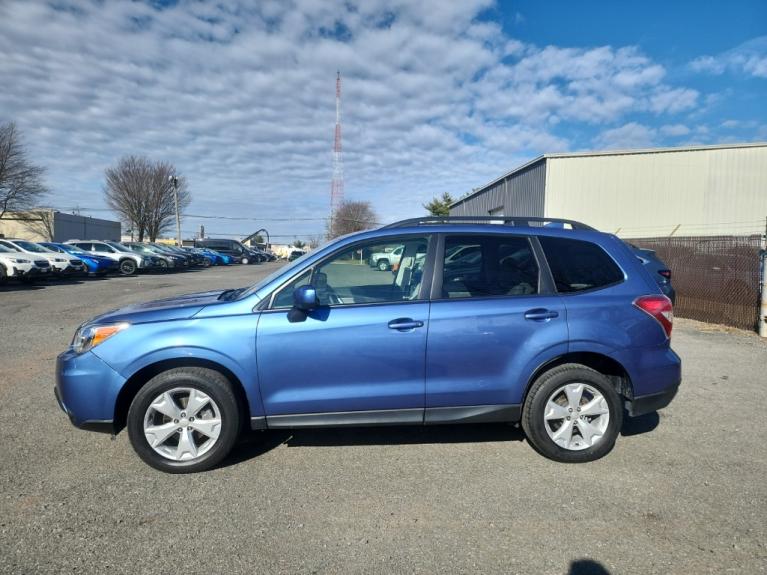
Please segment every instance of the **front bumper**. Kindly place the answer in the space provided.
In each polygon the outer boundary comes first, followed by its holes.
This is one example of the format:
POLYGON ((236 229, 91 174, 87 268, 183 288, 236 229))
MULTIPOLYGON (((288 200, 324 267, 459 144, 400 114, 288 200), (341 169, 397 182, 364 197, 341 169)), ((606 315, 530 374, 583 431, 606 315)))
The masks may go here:
POLYGON ((71 348, 58 356, 56 367, 56 380, 54 392, 60 407, 68 416, 73 425, 82 429, 114 433, 113 421, 115 407, 119 393, 126 380, 90 351, 77 355, 71 348))

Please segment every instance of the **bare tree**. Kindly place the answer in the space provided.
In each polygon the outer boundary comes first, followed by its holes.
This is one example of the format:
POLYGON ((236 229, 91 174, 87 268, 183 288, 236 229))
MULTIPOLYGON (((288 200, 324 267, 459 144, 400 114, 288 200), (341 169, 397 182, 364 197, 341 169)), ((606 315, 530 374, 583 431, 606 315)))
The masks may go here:
POLYGON ((378 226, 377 216, 373 210, 370 203, 365 201, 344 201, 336 210, 329 223, 327 234, 329 240, 339 236, 354 232, 372 228, 378 226))
MULTIPOLYGON (((175 168, 172 164, 165 162, 157 162, 153 167, 147 205, 147 232, 151 241, 155 241, 158 236, 173 225, 174 221, 176 208, 173 185, 171 180, 172 176, 177 176, 178 209, 182 214, 191 202, 191 198, 185 178, 176 174, 175 168)), ((176 238, 180 242, 182 238, 176 238)))
POLYGON ((309 236, 308 241, 308 245, 310 249, 315 249, 324 243, 324 237, 320 234, 309 236))
POLYGON ((143 241, 147 230, 148 218, 146 200, 150 183, 152 167, 150 161, 144 157, 138 157, 130 155, 120 159, 116 166, 107 168, 105 172, 106 181, 104 191, 107 203, 124 221, 129 223, 133 231, 137 236, 139 241, 143 241))
MULTIPOLYGON (((176 174, 174 165, 166 162, 153 162, 146 158, 131 155, 120 159, 117 165, 106 170, 106 182, 104 190, 108 205, 121 216, 124 221, 128 222, 140 241, 144 241, 145 236, 154 242, 160 234, 171 226, 175 213, 174 191, 170 177, 176 174)), ((183 212, 191 200, 184 177, 178 177, 179 210, 183 212)))
POLYGON ((28 230, 45 239, 42 241, 53 241, 54 231, 54 215, 52 210, 33 210, 19 214, 19 219, 24 222, 28 230))
POLYGON ((8 211, 17 211, 32 208, 48 191, 43 182, 44 169, 31 163, 27 157, 26 151, 21 142, 17 128, 13 122, 0 125, 0 219, 8 211))

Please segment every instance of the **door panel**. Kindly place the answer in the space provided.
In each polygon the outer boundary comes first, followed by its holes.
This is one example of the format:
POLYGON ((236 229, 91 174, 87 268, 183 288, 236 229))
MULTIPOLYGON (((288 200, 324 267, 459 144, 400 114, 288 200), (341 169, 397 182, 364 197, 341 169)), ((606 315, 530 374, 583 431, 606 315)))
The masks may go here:
POLYGON ((446 407, 451 406, 517 404, 522 401, 529 374, 539 364, 536 358, 548 358, 567 352, 567 334, 566 311, 560 297, 552 295, 523 297, 433 301, 430 314, 426 374, 426 407, 446 407), (531 317, 537 317, 540 310, 556 311, 557 317, 542 319, 526 319, 525 314, 532 311, 531 317))
POLYGON ((371 410, 423 408, 425 389, 425 355, 429 308, 426 302, 398 303, 363 306, 324 306, 310 313, 304 322, 290 323, 287 310, 263 312, 259 321, 256 346, 261 392, 267 416, 308 413, 371 410), (422 327, 399 329, 388 327, 391 321, 404 319, 423 323, 422 327))

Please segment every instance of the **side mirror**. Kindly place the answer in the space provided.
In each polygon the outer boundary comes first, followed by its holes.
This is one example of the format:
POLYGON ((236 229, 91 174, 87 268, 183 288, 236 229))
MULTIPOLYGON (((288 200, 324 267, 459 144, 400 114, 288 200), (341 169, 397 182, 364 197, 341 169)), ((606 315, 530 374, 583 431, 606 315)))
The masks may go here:
POLYGON ((308 312, 314 310, 319 305, 316 288, 311 285, 304 285, 295 289, 293 293, 294 307, 302 311, 308 312))

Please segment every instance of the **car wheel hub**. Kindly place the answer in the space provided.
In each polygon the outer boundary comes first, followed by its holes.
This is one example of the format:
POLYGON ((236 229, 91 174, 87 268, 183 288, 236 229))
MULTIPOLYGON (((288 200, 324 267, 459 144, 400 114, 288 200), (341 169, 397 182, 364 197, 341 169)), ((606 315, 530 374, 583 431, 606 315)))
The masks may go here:
POLYGON ((198 459, 211 450, 216 443, 221 432, 222 420, 220 410, 213 399, 197 389, 179 387, 164 392, 155 397, 145 412, 143 428, 145 438, 152 449, 165 458, 174 461, 189 461, 198 459))
POLYGON ((565 449, 575 451, 584 450, 597 444, 605 435, 610 419, 610 413, 609 406, 604 396, 595 388, 583 383, 569 383, 558 388, 549 397, 546 403, 543 419, 546 432, 555 444, 565 449))

